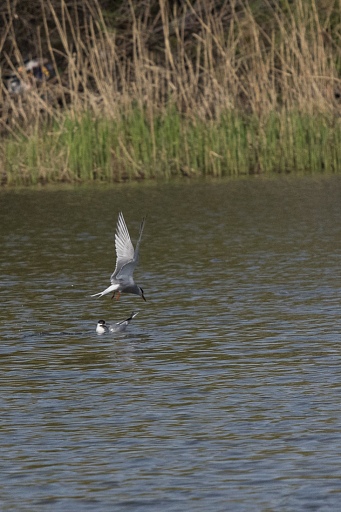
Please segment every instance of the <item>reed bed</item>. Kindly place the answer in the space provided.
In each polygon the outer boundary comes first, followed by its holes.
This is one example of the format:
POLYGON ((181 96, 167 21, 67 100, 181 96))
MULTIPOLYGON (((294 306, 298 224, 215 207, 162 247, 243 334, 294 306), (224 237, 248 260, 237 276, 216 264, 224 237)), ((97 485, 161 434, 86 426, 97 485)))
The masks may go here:
MULTIPOLYGON (((340 0, 297 0, 293 3, 288 1, 252 0, 221 2, 201 0, 178 3, 164 0, 120 3, 110 13, 96 0, 70 4, 60 0, 47 0, 33 4, 40 19, 39 30, 32 29, 31 40, 39 55, 47 56, 59 71, 54 82, 31 88, 22 95, 11 95, 3 86, 0 95, 0 168, 3 184, 30 184, 63 181, 116 181, 177 176, 222 176, 259 173, 304 171, 309 172, 339 172, 341 151, 340 98, 340 0)), ((6 2, 5 16, 7 35, 0 42, 4 63, 21 62, 25 56, 15 28, 16 11, 6 2)))

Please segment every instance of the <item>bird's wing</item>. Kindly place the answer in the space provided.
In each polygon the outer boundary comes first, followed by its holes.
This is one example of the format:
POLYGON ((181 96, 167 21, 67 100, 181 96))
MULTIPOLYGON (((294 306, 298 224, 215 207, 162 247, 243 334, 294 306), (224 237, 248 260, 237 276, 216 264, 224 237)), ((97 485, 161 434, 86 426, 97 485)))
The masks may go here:
POLYGON ((138 312, 132 312, 132 313, 129 318, 128 318, 125 320, 119 322, 115 325, 121 325, 127 322, 128 323, 134 318, 138 315, 138 312))
POLYGON ((144 227, 145 223, 145 216, 142 220, 140 227, 139 236, 136 246, 134 254, 134 261, 138 261, 139 252, 139 248, 141 241, 144 227))
POLYGON ((120 283, 125 286, 132 285, 134 285, 133 273, 135 268, 135 264, 132 260, 131 262, 127 263, 117 270, 117 272, 112 275, 111 278, 111 282, 120 283))
POLYGON ((117 257, 116 267, 114 272, 111 277, 111 280, 118 281, 116 280, 127 282, 134 284, 133 277, 134 269, 138 262, 139 248, 141 241, 145 222, 145 218, 141 221, 139 236, 136 246, 135 251, 132 244, 127 227, 122 214, 120 212, 117 226, 117 230, 115 238, 117 257))
POLYGON ((118 273, 119 273, 123 266, 130 262, 134 259, 134 248, 132 244, 128 230, 122 213, 120 211, 118 219, 115 237, 116 259, 116 267, 110 279, 114 279, 118 273))

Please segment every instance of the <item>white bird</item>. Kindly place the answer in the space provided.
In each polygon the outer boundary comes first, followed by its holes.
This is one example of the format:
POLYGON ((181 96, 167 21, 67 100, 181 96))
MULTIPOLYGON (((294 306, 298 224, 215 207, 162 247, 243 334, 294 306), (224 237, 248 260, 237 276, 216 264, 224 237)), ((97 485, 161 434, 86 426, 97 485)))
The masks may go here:
POLYGON ((122 321, 115 324, 108 324, 103 320, 99 320, 97 324, 96 329, 97 334, 104 334, 109 332, 113 333, 120 332, 124 332, 131 321, 132 319, 136 317, 138 313, 136 313, 132 312, 131 316, 125 320, 122 321))
POLYGON ((122 213, 120 211, 118 219, 115 237, 116 259, 116 267, 110 279, 111 285, 103 291, 92 295, 92 297, 98 296, 100 297, 109 293, 114 292, 112 298, 113 298, 117 292, 117 301, 119 298, 121 293, 132 293, 140 296, 145 300, 143 289, 135 284, 133 277, 134 270, 138 262, 139 252, 139 248, 145 223, 145 219, 144 217, 141 223, 138 241, 137 240, 135 251, 122 213))

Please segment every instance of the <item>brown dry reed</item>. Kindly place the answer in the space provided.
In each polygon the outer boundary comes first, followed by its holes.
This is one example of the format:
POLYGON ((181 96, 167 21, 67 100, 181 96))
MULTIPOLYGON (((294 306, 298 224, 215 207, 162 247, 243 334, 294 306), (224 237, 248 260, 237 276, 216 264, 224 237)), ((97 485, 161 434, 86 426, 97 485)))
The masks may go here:
MULTIPOLYGON (((32 27, 31 52, 48 58, 59 72, 54 80, 14 97, 2 86, 0 94, 0 170, 3 184, 28 184, 64 181, 70 182, 95 180, 112 181, 177 176, 223 176, 254 173, 299 171, 316 172, 338 172, 340 168, 341 128, 340 124, 341 0, 282 0, 234 0, 228 1, 204 0, 172 2, 166 0, 120 3, 110 10, 96 0, 68 3, 63 0, 42 0, 34 3, 36 25, 32 27)), ((16 28, 21 3, 7 0, 1 11, 5 27, 0 40, 2 67, 15 71, 25 57, 22 39, 16 28)))

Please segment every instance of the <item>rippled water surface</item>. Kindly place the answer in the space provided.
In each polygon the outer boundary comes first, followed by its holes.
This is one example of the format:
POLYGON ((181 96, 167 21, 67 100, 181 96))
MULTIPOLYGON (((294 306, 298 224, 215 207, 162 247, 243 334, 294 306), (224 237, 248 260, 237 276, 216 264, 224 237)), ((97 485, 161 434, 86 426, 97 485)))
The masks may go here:
POLYGON ((1 448, 0 509, 4 511, 204 511, 260 511, 339 510, 341 501, 341 323, 340 319, 341 177, 256 178, 213 182, 108 186, 89 188, 6 191, 0 193, 1 342, 0 349, 1 410, 0 423, 1 448), (138 296, 125 295, 117 302, 106 296, 100 299, 89 296, 106 288, 114 265, 114 232, 118 213, 122 209, 134 242, 142 215, 148 214, 135 281, 145 290, 146 304, 138 296), (129 316, 132 310, 140 312, 124 334, 97 336, 94 329, 99 318, 116 322, 129 316))

